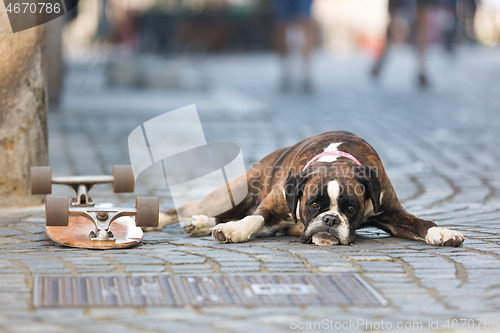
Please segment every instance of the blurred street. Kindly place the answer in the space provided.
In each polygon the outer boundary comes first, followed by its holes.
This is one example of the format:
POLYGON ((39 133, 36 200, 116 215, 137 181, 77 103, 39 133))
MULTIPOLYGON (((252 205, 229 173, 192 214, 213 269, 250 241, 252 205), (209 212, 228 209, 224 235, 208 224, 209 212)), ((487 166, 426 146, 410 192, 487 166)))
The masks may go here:
MULTIPOLYGON (((357 326, 344 327, 339 331, 374 331, 368 324, 392 323, 375 330, 401 332, 396 323, 405 323, 405 332, 497 331, 500 326, 500 176, 499 169, 500 97, 499 93, 500 59, 498 48, 463 45, 451 59, 438 47, 431 49, 429 57, 430 89, 418 89, 415 78, 414 55, 409 47, 400 47, 393 50, 385 70, 377 82, 369 76, 372 59, 361 54, 333 57, 322 52, 314 54, 313 91, 309 94, 302 93, 298 88, 287 93, 279 92, 278 57, 268 52, 196 56, 165 60, 141 58, 142 68, 154 68, 145 79, 157 84, 173 75, 176 87, 149 89, 106 84, 112 63, 139 60, 112 56, 99 49, 70 60, 61 105, 49 114, 50 163, 54 175, 108 174, 114 164, 129 164, 127 137, 132 130, 148 119, 185 105, 196 104, 208 142, 225 141, 239 144, 247 166, 276 149, 293 144, 306 137, 328 130, 349 130, 364 138, 378 151, 399 197, 409 211, 446 227, 462 232, 467 239, 462 246, 455 248, 439 247, 392 237, 377 229, 360 231, 354 246, 319 247, 302 244, 290 237, 256 239, 244 244, 220 244, 210 237, 192 238, 184 235, 179 225, 170 226, 162 231, 146 233, 142 245, 128 250, 89 251, 56 246, 45 236, 43 208, 0 210, 0 331, 5 332, 175 332, 258 332, 306 331, 307 323, 314 324, 326 319, 341 323, 359 321, 357 326), (193 275, 232 274, 236 273, 313 274, 357 273, 389 302, 386 306, 297 307, 103 308, 40 309, 33 306, 33 285, 36 276, 57 275, 139 275, 148 274, 193 275)), ((173 207, 168 190, 152 191, 140 183, 134 194, 115 196, 107 187, 95 188, 94 199, 131 206, 138 194, 160 195, 162 209, 173 207)), ((55 187, 54 193, 72 194, 55 187)), ((334 331, 324 327, 317 331, 334 331)))

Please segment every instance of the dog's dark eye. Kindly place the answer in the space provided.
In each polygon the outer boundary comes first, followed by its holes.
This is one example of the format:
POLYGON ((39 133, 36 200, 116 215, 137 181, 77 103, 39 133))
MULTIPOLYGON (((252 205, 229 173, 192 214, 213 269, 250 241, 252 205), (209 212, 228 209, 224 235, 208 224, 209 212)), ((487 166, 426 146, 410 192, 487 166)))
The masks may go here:
POLYGON ((315 202, 313 202, 309 204, 310 208, 314 210, 319 209, 320 206, 319 203, 315 202))
POLYGON ((353 206, 352 205, 348 206, 348 209, 347 209, 350 214, 354 213, 356 210, 357 209, 353 206))

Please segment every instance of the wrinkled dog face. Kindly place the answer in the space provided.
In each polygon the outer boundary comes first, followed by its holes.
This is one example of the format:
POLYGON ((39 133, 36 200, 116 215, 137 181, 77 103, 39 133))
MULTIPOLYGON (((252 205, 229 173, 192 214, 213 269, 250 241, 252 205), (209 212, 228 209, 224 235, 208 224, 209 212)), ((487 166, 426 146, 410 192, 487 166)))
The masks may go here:
MULTIPOLYGON (((338 244, 347 245, 353 243, 355 238, 355 231, 363 222, 365 206, 368 199, 372 200, 375 213, 379 209, 380 184, 376 175, 353 172, 353 177, 336 177, 323 172, 310 172, 306 171, 291 177, 287 183, 286 193, 287 203, 294 219, 300 218, 305 227, 300 240, 304 243, 314 243, 320 245, 333 245, 338 244)), ((367 167, 362 167, 364 172, 367 167)))
POLYGON ((364 202, 351 192, 347 190, 350 184, 345 180, 335 179, 329 181, 324 184, 320 184, 321 190, 317 191, 319 187, 315 184, 311 187, 311 182, 305 186, 300 204, 300 213, 301 219, 306 227, 300 239, 303 243, 310 243, 316 234, 315 242, 321 241, 323 243, 341 244, 346 245, 354 242, 355 230, 354 226, 359 225, 362 220, 362 214, 364 207, 364 202))

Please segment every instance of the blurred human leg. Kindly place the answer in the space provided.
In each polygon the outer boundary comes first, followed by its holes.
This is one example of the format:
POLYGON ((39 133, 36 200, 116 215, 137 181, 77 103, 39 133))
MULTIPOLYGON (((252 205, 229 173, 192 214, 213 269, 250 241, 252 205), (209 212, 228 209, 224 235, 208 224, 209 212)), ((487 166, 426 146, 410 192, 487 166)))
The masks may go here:
POLYGON ((301 55, 302 57, 302 72, 303 88, 306 93, 312 91, 311 57, 316 43, 315 38, 315 29, 314 22, 310 19, 299 19, 299 24, 303 32, 302 49, 301 55))
POLYGON ((421 88, 426 88, 429 86, 429 82, 427 74, 427 60, 428 38, 428 26, 427 22, 429 14, 432 12, 433 6, 438 2, 435 0, 417 0, 416 17, 415 23, 416 31, 416 45, 418 68, 418 83, 421 88))
POLYGON ((290 88, 290 61, 289 56, 290 52, 290 48, 288 44, 288 34, 289 28, 293 22, 294 16, 294 1, 286 0, 274 0, 275 10, 275 17, 276 21, 275 26, 275 41, 280 63, 280 87, 282 91, 288 91, 290 88))
POLYGON ((279 58, 280 62, 280 66, 281 84, 281 89, 285 91, 289 90, 290 86, 290 81, 289 56, 289 49, 287 41, 287 34, 288 26, 287 22, 283 21, 276 22, 275 31, 275 43, 279 58))
POLYGON ((276 11, 275 42, 280 60, 281 82, 281 89, 285 91, 289 90, 291 84, 290 61, 290 54, 291 48, 288 44, 289 40, 288 35, 291 27, 297 27, 302 31, 301 60, 303 87, 306 92, 312 90, 311 79, 311 54, 315 44, 315 28, 314 23, 311 18, 311 8, 313 0, 275 0, 276 11))
POLYGON ((381 71, 386 60, 388 52, 392 43, 392 32, 395 28, 395 18, 398 11, 404 7, 404 0, 389 0, 388 5, 389 18, 386 31, 386 36, 384 45, 382 51, 378 56, 372 68, 371 73, 372 77, 377 78, 381 71))
POLYGON ((316 43, 315 34, 316 31, 314 22, 311 16, 311 9, 313 0, 295 0, 295 10, 296 22, 302 31, 302 35, 303 35, 301 48, 302 66, 302 78, 303 88, 305 92, 309 92, 312 90, 311 63, 311 56, 316 43))

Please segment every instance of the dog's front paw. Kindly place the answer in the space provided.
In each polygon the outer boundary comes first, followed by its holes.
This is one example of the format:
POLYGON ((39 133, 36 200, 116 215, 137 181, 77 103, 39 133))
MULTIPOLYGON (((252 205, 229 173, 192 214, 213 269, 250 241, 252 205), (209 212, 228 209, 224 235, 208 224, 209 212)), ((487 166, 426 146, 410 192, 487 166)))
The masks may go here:
POLYGON ((210 235, 211 231, 210 229, 216 225, 215 218, 204 215, 195 215, 181 222, 181 226, 183 227, 184 232, 190 236, 195 237, 199 237, 206 236, 210 235))
POLYGON ((210 229, 215 240, 225 243, 235 243, 246 242, 251 236, 239 230, 241 226, 238 222, 227 222, 225 223, 219 224, 214 227, 210 229))
POLYGON ((215 240, 226 243, 237 243, 249 241, 250 237, 260 230, 263 225, 265 221, 263 216, 257 215, 252 215, 246 217, 241 220, 232 222, 228 222, 219 224, 210 229, 215 240))
POLYGON ((463 243, 465 237, 461 233, 451 230, 445 228, 437 227, 431 227, 428 231, 425 239, 427 243, 432 245, 449 246, 457 246, 463 243))
POLYGON ((324 246, 330 246, 339 244, 339 240, 328 232, 319 232, 312 236, 312 242, 317 245, 324 246))

